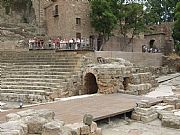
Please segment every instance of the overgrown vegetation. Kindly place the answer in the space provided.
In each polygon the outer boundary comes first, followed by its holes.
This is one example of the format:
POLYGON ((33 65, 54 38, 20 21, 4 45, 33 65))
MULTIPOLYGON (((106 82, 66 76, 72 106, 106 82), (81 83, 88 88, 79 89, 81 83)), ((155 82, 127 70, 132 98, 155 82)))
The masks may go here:
MULTIPOLYGON (((134 36, 137 35, 145 30, 146 30, 146 26, 149 25, 159 24, 163 22, 172 22, 174 18, 174 10, 176 5, 179 0, 148 0, 145 4, 135 3, 124 4, 124 0, 90 0, 92 10, 91 11, 91 21, 92 25, 99 34, 99 37, 103 37, 103 42, 101 42, 101 46, 100 49, 102 48, 103 44, 104 43, 108 40, 111 35, 113 35, 114 28, 119 31, 120 35, 122 35, 125 39, 129 38, 129 40, 126 44, 126 45, 130 44, 133 40, 134 36), (130 39, 129 35, 131 35, 130 39)), ((180 23, 178 21, 176 25, 180 23)))
POLYGON ((5 12, 7 15, 10 15, 12 10, 13 11, 14 11, 18 13, 22 13, 23 14, 22 17, 22 22, 23 22, 27 23, 28 21, 28 15, 30 15, 32 8, 32 1, 30 0, 1 0, 0 4, 2 5, 3 8, 4 6, 5 12))
POLYGON ((178 2, 176 6, 175 13, 174 21, 173 36, 175 43, 176 47, 176 51, 180 56, 180 2, 178 2))

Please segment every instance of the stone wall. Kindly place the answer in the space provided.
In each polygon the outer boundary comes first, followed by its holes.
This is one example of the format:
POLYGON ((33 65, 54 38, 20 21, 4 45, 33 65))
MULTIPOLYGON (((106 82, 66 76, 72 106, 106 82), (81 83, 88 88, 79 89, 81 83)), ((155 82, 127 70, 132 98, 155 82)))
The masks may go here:
POLYGON ((153 73, 147 72, 142 73, 136 72, 138 73, 133 73, 133 64, 128 61, 125 60, 120 58, 104 58, 100 57, 102 58, 97 58, 98 63, 94 64, 89 64, 83 67, 83 85, 84 87, 82 92, 83 94, 102 93, 104 94, 117 93, 117 92, 129 94, 140 95, 145 94, 153 90, 153 88, 158 86, 157 82, 152 74, 153 73), (95 83, 89 83, 86 81, 90 81, 95 83), (88 79, 87 75, 88 76, 90 77, 88 79), (97 87, 92 87, 95 86, 97 87))
POLYGON ((146 34, 145 37, 145 44, 149 49, 150 47, 150 41, 153 40, 154 40, 153 47, 155 48, 159 48, 161 50, 165 49, 164 48, 165 43, 166 45, 165 37, 165 33, 153 33, 151 34, 146 34))
POLYGON ((142 38, 134 38, 132 43, 128 44, 129 45, 125 44, 129 41, 128 40, 118 36, 112 36, 112 38, 111 36, 109 40, 103 47, 103 51, 117 51, 132 52, 142 52, 142 47, 145 43, 144 39, 142 38))
POLYGON ((55 2, 53 2, 53 4, 45 8, 46 23, 48 32, 48 35, 51 37, 56 37, 58 36, 62 38, 68 40, 72 38, 76 38, 76 33, 81 33, 81 37, 84 38, 89 38, 92 32, 92 30, 89 19, 89 12, 90 8, 88 0, 76 0, 66 1, 58 0, 55 2), (58 15, 54 16, 53 13, 55 6, 58 6, 58 15), (80 24, 76 24, 76 18, 80 18, 80 24))
POLYGON ((130 67, 126 67, 121 65, 115 64, 101 64, 97 65, 91 65, 85 69, 84 73, 83 71, 83 76, 84 78, 86 74, 91 73, 96 77, 97 84, 98 88, 98 93, 109 94, 113 93, 117 93, 119 89, 124 89, 123 82, 124 81, 123 78, 128 77, 130 77, 131 69, 130 67))
POLYGON ((163 59, 163 65, 167 65, 171 70, 175 72, 175 71, 180 72, 180 58, 177 57, 173 58, 166 56, 164 56, 163 59))
POLYGON ((143 53, 133 52, 135 53, 130 52, 126 52, 110 51, 99 51, 95 52, 96 57, 102 57, 107 58, 105 57, 112 58, 122 58, 136 65, 145 66, 161 66, 162 64, 162 54, 160 53, 143 53))

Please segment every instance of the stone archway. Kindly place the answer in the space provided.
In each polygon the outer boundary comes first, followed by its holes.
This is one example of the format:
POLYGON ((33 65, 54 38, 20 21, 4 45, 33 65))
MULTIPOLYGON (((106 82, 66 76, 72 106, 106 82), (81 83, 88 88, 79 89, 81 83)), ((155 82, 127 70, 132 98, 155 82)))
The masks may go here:
POLYGON ((87 73, 84 78, 84 94, 94 94, 98 92, 98 85, 97 84, 95 75, 91 73, 87 73))

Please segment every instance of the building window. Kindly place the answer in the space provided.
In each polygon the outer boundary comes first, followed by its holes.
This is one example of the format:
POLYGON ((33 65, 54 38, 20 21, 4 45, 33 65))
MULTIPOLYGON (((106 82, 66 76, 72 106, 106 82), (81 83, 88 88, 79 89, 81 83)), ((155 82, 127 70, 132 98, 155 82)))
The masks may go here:
POLYGON ((81 18, 76 18, 76 25, 81 25, 81 18))
POLYGON ((76 38, 81 40, 81 33, 76 33, 76 38))
POLYGON ((55 5, 53 12, 53 16, 55 17, 59 16, 59 12, 58 5, 55 5))

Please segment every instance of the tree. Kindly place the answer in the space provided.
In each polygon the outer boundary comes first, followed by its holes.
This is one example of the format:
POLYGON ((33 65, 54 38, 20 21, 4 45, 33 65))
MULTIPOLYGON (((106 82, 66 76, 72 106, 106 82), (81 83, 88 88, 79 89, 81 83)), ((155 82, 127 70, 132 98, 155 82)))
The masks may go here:
POLYGON ((180 54, 180 2, 178 2, 176 6, 175 13, 174 22, 175 20, 174 25, 173 32, 173 36, 175 43, 177 52, 180 54))
MULTIPOLYGON (((143 5, 138 3, 136 3, 124 4, 124 1, 120 0, 114 0, 112 1, 117 1, 117 3, 114 2, 113 7, 116 7, 116 10, 114 10, 114 13, 118 19, 118 23, 119 29, 120 34, 123 35, 124 39, 124 41, 126 44, 127 45, 131 43, 132 43, 133 40, 135 35, 139 35, 140 32, 144 31, 145 27, 144 22, 144 14, 143 5), (129 36, 130 34, 131 36, 128 42, 126 42, 126 40, 129 36)), ((133 47, 132 50, 133 52, 133 47)))
POLYGON ((117 19, 115 15, 113 13, 111 9, 111 0, 92 0, 90 1, 91 7, 91 11, 90 15, 91 23, 94 28, 97 33, 98 31, 99 36, 102 40, 103 41, 100 45, 100 50, 103 48, 103 44, 109 40, 109 38, 117 23, 117 19))
POLYGON ((5 9, 6 14, 9 14, 10 12, 11 7, 13 3, 13 1, 11 0, 2 0, 2 5, 5 9))
POLYGON ((164 22, 172 22, 174 18, 174 10, 176 6, 176 5, 179 0, 147 0, 149 1, 145 4, 146 8, 146 16, 145 14, 146 20, 146 24, 158 24, 164 22))

